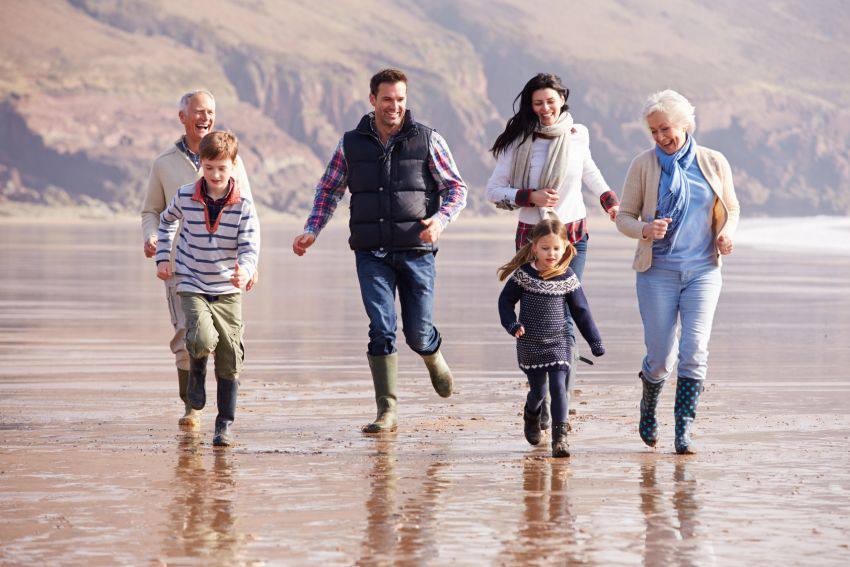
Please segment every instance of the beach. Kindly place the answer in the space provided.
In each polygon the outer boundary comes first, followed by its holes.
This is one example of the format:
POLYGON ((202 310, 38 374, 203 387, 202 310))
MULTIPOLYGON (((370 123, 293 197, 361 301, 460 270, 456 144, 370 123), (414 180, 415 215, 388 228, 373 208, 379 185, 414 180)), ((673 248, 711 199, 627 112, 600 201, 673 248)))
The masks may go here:
POLYGON ((587 563, 605 565, 847 564, 850 559, 850 261, 846 218, 821 242, 784 248, 781 224, 744 223, 735 250, 723 266, 724 286, 715 319, 707 381, 694 426, 698 455, 680 456, 673 453, 673 383, 666 385, 659 406, 661 438, 657 449, 644 447, 637 434, 643 336, 634 290, 633 241, 621 236, 605 218, 593 217, 584 288, 608 352, 591 366, 581 364, 573 392, 569 459, 550 459, 547 438, 535 449, 523 439, 521 409, 527 386, 517 367, 514 342, 499 325, 496 299, 501 288, 494 271, 513 254, 513 220, 506 214, 498 219, 461 219, 444 233, 439 254, 435 321, 444 337, 443 351, 455 374, 455 394, 444 401, 433 392, 421 359, 406 347, 399 329, 399 431, 368 437, 358 429, 374 417, 374 399, 366 357, 367 327, 344 222, 328 228, 305 257, 297 258, 289 248, 301 225, 279 221, 264 224, 259 284, 244 299, 246 360, 235 421, 237 446, 223 451, 211 446, 215 406, 206 407, 198 433, 182 432, 165 292, 151 261, 143 258, 139 227, 133 223, 8 223, 0 228, 0 249, 5 266, 0 288, 0 564, 266 565, 319 563, 330 565, 442 564, 491 565, 587 563))

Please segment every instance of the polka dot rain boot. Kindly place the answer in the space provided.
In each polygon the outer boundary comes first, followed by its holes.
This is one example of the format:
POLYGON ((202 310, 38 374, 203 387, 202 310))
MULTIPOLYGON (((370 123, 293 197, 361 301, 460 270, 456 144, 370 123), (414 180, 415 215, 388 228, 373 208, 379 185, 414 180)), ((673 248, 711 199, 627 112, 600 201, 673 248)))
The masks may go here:
POLYGON ((690 439, 691 428, 695 418, 699 398, 704 388, 701 380, 679 377, 677 383, 674 412, 675 420, 675 449, 677 454, 692 454, 696 452, 690 439))
POLYGON ((664 383, 664 381, 656 383, 649 382, 641 372, 639 375, 643 385, 643 392, 640 404, 639 434, 644 443, 651 447, 655 447, 658 439, 658 427, 655 413, 658 402, 664 383))

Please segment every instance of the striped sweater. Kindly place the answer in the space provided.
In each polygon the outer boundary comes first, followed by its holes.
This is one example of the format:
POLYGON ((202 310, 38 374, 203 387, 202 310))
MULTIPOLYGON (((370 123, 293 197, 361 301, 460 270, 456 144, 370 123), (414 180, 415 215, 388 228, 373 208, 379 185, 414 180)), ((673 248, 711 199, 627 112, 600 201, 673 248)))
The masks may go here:
POLYGON ((187 292, 220 295, 241 292, 229 282, 237 262, 250 278, 256 272, 260 245, 260 226, 252 200, 240 194, 239 184, 235 183, 217 220, 212 225, 201 191, 202 180, 180 187, 169 205, 160 215, 156 262, 168 261, 180 220, 184 220, 177 238, 174 277, 178 278, 177 292, 187 292))

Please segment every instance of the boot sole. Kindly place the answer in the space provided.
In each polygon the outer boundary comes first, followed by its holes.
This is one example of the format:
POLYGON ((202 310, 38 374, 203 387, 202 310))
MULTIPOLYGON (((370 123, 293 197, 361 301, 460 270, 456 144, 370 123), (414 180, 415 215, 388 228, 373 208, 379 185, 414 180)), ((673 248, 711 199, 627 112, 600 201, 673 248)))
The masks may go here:
POLYGON ((362 427, 360 432, 367 434, 377 434, 387 432, 393 432, 397 431, 397 424, 390 427, 386 427, 372 428, 371 424, 362 427))

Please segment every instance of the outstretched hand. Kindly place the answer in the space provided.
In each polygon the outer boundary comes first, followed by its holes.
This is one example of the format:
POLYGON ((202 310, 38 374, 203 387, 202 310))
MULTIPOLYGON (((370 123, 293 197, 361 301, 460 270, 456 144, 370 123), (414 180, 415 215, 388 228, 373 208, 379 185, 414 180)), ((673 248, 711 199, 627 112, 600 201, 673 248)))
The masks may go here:
POLYGON ((644 225, 642 230, 642 234, 644 238, 655 240, 659 240, 664 238, 667 232, 668 227, 672 220, 671 218, 668 217, 664 218, 656 219, 649 223, 644 225))
POLYGON ((157 264, 157 277, 162 280, 167 280, 171 278, 173 274, 172 273, 170 263, 169 261, 162 261, 157 264))
POLYGON ((542 188, 541 189, 533 190, 529 196, 529 199, 532 204, 538 207, 555 207, 559 202, 559 194, 556 188, 542 188))
POLYGON ((306 232, 294 238, 293 245, 293 252, 299 256, 303 256, 307 250, 316 240, 316 235, 306 232))
POLYGON ((154 235, 149 238, 144 244, 144 253, 146 258, 151 258, 156 254, 157 244, 157 237, 154 235))
POLYGON ((246 270, 242 269, 237 261, 231 277, 230 282, 233 286, 241 289, 245 287, 249 280, 248 274, 246 270))
POLYGON ((425 228, 419 235, 420 240, 426 243, 433 243, 437 241, 442 231, 442 226, 436 218, 429 218, 421 221, 425 228))
POLYGON ((253 275, 251 279, 247 282, 246 287, 245 286, 246 291, 251 291, 256 284, 258 280, 258 270, 255 270, 253 275))
POLYGON ((725 255, 731 254, 733 250, 732 238, 725 234, 721 234, 717 237, 716 244, 720 254, 725 255))

